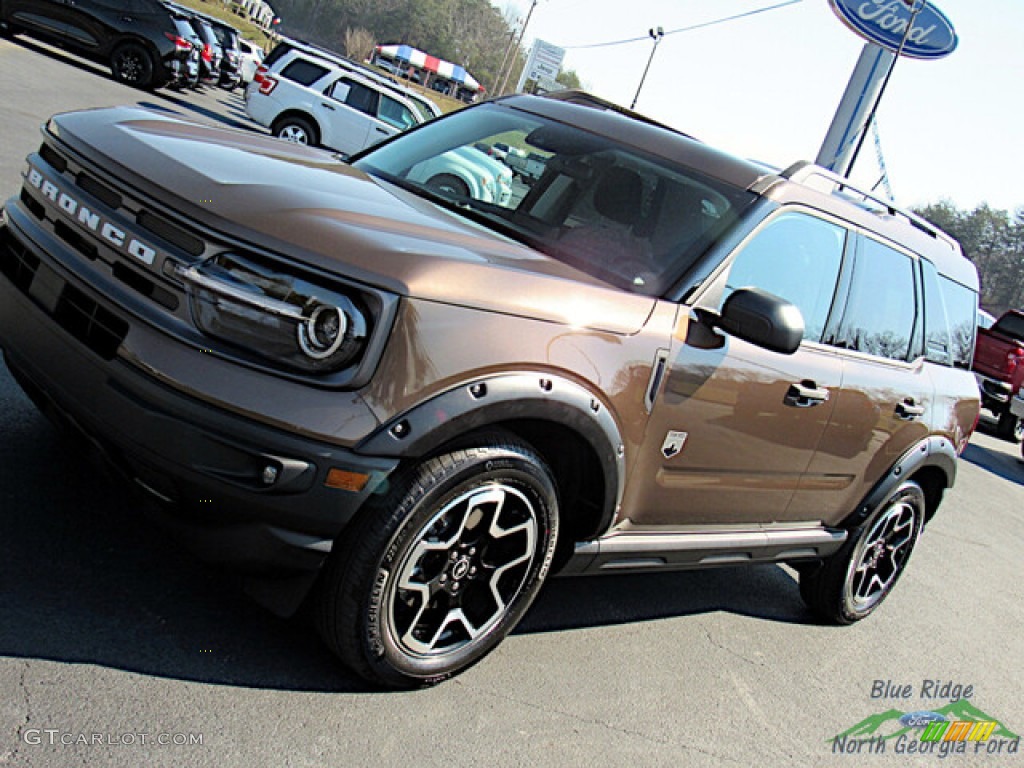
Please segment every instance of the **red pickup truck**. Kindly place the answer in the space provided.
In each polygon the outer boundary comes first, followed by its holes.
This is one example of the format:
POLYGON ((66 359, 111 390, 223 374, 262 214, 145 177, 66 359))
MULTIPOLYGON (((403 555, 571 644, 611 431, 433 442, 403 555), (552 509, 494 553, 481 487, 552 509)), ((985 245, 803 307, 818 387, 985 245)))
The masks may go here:
POLYGON ((1024 398, 1019 397, 1021 385, 1024 380, 1024 311, 1010 310, 1004 314, 989 328, 979 328, 972 368, 979 383, 983 407, 989 409, 998 419, 998 434, 1005 438, 1019 441, 1024 433, 1024 398))

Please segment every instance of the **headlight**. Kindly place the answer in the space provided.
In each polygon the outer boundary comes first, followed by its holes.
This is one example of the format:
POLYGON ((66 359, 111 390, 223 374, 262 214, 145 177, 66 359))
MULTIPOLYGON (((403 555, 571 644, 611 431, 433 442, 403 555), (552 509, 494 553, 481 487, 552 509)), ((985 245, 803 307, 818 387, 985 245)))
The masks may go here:
POLYGON ((237 345, 248 352, 289 368, 308 373, 325 373, 339 370, 354 363, 364 348, 368 332, 366 315, 354 297, 237 254, 225 253, 197 266, 178 266, 174 272, 187 286, 193 317, 200 330, 209 335, 237 345))

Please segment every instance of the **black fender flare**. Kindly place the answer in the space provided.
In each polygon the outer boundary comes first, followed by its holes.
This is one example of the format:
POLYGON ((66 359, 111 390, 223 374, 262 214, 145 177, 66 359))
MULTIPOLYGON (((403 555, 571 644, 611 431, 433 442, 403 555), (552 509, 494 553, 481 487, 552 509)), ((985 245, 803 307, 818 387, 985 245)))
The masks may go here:
POLYGON ((947 481, 944 488, 952 487, 956 477, 957 455, 953 442, 946 437, 933 435, 920 441, 903 454, 900 458, 876 484, 853 513, 843 521, 842 527, 852 529, 862 524, 869 516, 902 482, 927 467, 936 467, 943 472, 947 481))
POLYGON ((379 457, 418 458, 427 455, 462 434, 504 422, 522 420, 550 421, 571 429, 583 438, 595 452, 601 465, 605 484, 605 506, 601 519, 607 524, 620 506, 625 478, 624 440, 612 412, 598 396, 577 383, 560 376, 537 372, 501 374, 473 380, 436 395, 388 421, 356 446, 355 452, 379 457))

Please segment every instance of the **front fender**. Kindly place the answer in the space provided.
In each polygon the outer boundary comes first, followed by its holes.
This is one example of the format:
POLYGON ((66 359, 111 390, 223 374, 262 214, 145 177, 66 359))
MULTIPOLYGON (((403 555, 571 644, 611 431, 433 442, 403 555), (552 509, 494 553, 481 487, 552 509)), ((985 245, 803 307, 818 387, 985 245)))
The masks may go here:
POLYGON ((474 430, 516 421, 549 421, 573 430, 591 446, 599 460, 605 480, 606 520, 619 507, 625 478, 624 442, 613 414, 598 396, 576 383, 562 377, 541 373, 513 373, 473 380, 434 397, 395 417, 361 442, 356 448, 357 452, 380 457, 417 458, 428 454, 461 435, 474 430))

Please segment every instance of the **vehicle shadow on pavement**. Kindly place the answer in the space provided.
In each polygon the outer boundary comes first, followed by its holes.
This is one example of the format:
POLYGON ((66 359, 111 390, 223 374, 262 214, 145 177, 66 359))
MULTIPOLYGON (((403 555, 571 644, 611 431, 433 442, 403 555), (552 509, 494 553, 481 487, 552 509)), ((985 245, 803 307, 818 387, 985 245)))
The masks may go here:
POLYGON ((139 513, 138 498, 110 480, 103 469, 86 459, 80 443, 60 432, 19 397, 8 396, 15 389, 1 366, 0 407, 8 416, 0 446, 0 461, 11 473, 0 492, 0 656, 95 664, 142 674, 224 685, 303 691, 362 692, 374 690, 339 665, 305 621, 277 619, 245 596, 234 580, 192 558, 139 513))
POLYGON ((1018 485, 1024 485, 1024 467, 1017 457, 983 447, 974 443, 970 443, 961 456, 962 459, 1001 478, 1018 485))
MULTIPOLYGON (((94 664, 141 674, 221 685, 283 690, 360 693, 379 691, 347 672, 323 646, 309 622, 276 618, 246 597, 233 579, 192 558, 140 513, 140 501, 92 460, 82 444, 53 426, 17 391, 6 370, 0 365, 0 408, 7 416, 0 446, 0 462, 11 474, 0 490, 0 656, 94 664)), ((793 623, 809 622, 792 578, 779 566, 768 566, 687 573, 553 579, 516 632, 539 633, 722 611, 793 623)))
MULTIPOLYGON (((203 89, 229 111, 240 116, 241 120, 234 119, 189 99, 195 95, 188 91, 163 88, 149 92, 138 89, 138 106, 165 112, 170 111, 186 117, 191 113, 214 123, 250 131, 254 130, 254 125, 238 105, 243 104, 241 92, 229 92, 214 85, 203 89)), ((112 82, 116 82, 107 66, 81 58, 64 50, 18 36, 8 40, 35 53, 59 60, 67 65, 112 82)))
POLYGON ((84 72, 103 78, 112 82, 116 82, 107 66, 77 56, 55 46, 51 46, 19 35, 5 38, 6 41, 46 57, 59 60, 69 66, 74 67, 84 72))
POLYGON ((763 565, 668 573, 556 578, 546 585, 539 598, 516 630, 517 634, 539 633, 680 617, 721 611, 774 621, 795 624, 813 623, 813 618, 801 600, 795 578, 780 565, 763 565))

